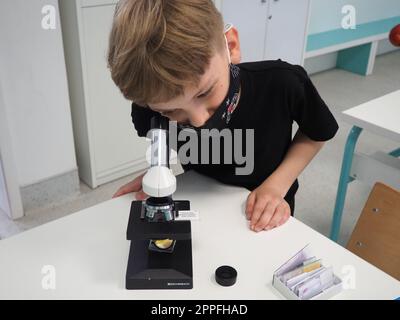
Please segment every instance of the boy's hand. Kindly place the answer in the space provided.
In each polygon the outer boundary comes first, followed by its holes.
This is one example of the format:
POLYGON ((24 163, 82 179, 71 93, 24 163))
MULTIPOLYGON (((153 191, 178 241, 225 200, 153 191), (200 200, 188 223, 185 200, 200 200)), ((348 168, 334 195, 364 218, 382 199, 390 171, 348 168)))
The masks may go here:
POLYGON ((143 174, 138 177, 134 179, 134 180, 123 186, 113 195, 113 199, 129 193, 136 192, 135 196, 136 200, 145 200, 149 196, 143 192, 142 185, 142 181, 145 174, 143 174))
POLYGON ((284 199, 279 191, 265 184, 263 184, 248 195, 246 210, 246 215, 248 220, 250 220, 250 229, 256 232, 259 232, 263 230, 270 230, 280 226, 287 222, 291 214, 290 206, 284 199))

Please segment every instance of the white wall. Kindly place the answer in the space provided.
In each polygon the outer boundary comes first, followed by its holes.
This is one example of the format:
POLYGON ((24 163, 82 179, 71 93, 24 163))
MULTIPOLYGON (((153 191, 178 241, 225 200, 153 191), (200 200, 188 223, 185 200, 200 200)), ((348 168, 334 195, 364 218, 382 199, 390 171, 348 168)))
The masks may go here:
POLYGON ((400 0, 312 0, 310 24, 309 25, 309 34, 317 33, 341 28, 341 23, 343 16, 341 11, 343 6, 348 5, 353 5, 356 10, 357 24, 360 24, 392 17, 396 16, 400 16, 400 0))
MULTIPOLYGON (((341 10, 344 5, 353 5, 356 9, 357 24, 367 23, 372 21, 389 18, 396 16, 400 16, 400 0, 312 0, 310 21, 308 34, 313 34, 341 28, 341 23, 343 16, 341 10)), ((337 56, 337 52, 312 58, 306 59, 305 64, 305 68, 310 74, 334 68, 336 67, 337 56)), ((384 54, 399 49, 390 44, 389 40, 383 40, 379 42, 377 55, 384 54)))
POLYGON ((41 11, 44 5, 52 5, 56 7, 58 12, 58 0, 0 0, 0 86, 3 90, 3 95, 11 141, 20 186, 26 186, 76 169, 76 163, 73 140, 72 127, 61 32, 58 16, 56 30, 45 30, 41 28, 42 15, 41 11))

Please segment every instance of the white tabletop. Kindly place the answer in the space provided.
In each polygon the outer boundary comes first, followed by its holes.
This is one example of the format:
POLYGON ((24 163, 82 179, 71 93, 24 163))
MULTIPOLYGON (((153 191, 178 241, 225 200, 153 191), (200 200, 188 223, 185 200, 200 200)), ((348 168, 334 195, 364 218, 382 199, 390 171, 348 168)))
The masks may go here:
POLYGON ((389 276, 295 219, 292 219, 282 227, 273 231, 256 234, 248 229, 243 210, 248 192, 240 188, 225 186, 193 173, 186 173, 178 179, 178 191, 174 198, 191 200, 192 208, 200 213, 200 220, 192 222, 194 286, 193 290, 177 290, 129 291, 124 289, 124 281, 127 263, 129 244, 125 237, 129 211, 132 195, 109 201, 7 239, 0 241, 0 299, 18 298, 39 299, 87 299, 220 299, 281 299, 282 297, 272 286, 272 274, 279 266, 307 244, 311 244, 315 255, 322 258, 325 265, 332 265, 336 274, 343 278, 353 270, 355 277, 355 288, 345 290, 335 298, 342 299, 393 299, 400 296, 400 282, 389 276), (213 277, 216 267, 227 264, 235 267, 239 273, 237 283, 232 287, 222 287, 216 284, 213 277), (42 289, 42 280, 44 276, 41 272, 44 265, 54 265, 56 272, 56 290, 46 290, 42 289))
POLYGON ((367 102, 356 107, 344 111, 342 115, 344 120, 351 124, 367 130, 371 132, 396 141, 400 141, 400 90, 399 90, 367 102))

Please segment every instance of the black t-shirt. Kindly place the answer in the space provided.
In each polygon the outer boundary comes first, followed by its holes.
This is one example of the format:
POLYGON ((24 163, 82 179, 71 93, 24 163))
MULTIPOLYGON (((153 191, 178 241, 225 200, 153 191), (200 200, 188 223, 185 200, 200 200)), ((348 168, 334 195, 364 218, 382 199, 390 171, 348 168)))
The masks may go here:
MULTIPOLYGON (((186 170, 191 169, 226 184, 244 187, 251 191, 258 187, 269 176, 276 170, 283 160, 292 142, 292 126, 294 121, 298 124, 300 131, 314 141, 327 141, 334 137, 338 129, 338 125, 328 107, 318 93, 303 67, 278 60, 274 61, 264 61, 239 64, 241 87, 241 95, 239 103, 225 128, 230 129, 254 129, 254 171, 249 175, 236 175, 235 170, 238 166, 234 160, 232 164, 192 164, 183 168, 186 170)), ((139 136, 146 136, 150 126, 150 120, 156 113, 150 109, 132 104, 132 119, 139 136)), ((293 206, 295 193, 299 188, 297 179, 284 198, 293 206)), ((218 109, 207 122, 209 128, 211 124, 220 120, 215 117, 220 117, 222 113, 218 109)), ((179 148, 183 144, 177 144, 179 148)))

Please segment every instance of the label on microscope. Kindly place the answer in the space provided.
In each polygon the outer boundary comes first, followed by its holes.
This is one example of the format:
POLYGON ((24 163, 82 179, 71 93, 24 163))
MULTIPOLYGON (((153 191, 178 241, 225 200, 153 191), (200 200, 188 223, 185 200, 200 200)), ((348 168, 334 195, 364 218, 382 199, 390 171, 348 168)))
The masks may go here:
POLYGON ((178 221, 191 220, 189 221, 195 220, 199 220, 199 214, 197 211, 193 211, 189 210, 190 211, 179 211, 179 216, 174 219, 178 221))

